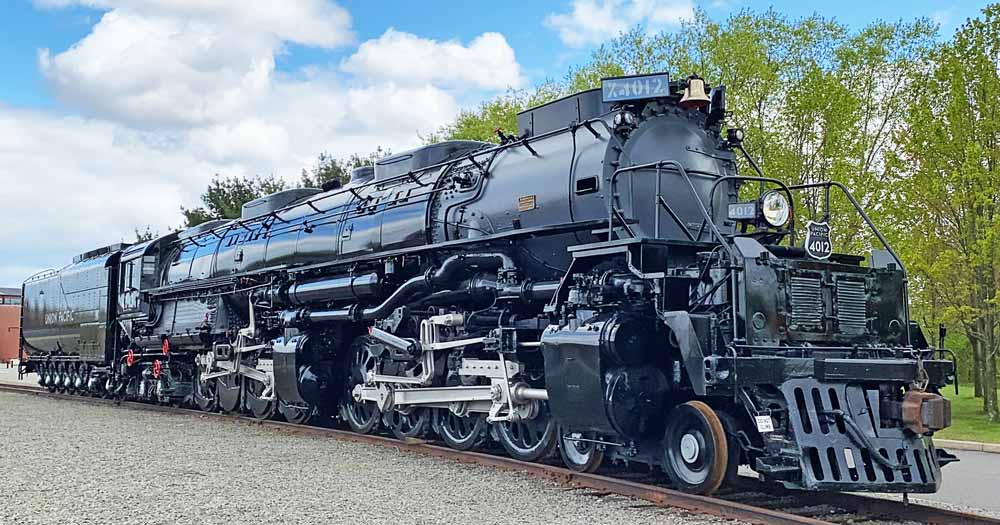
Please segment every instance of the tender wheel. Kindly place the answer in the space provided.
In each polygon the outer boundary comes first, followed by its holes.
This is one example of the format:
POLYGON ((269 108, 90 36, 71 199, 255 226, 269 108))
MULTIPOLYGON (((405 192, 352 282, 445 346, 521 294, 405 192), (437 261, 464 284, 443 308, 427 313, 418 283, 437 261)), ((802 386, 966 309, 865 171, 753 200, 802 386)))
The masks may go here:
POLYGON ((195 404, 200 410, 207 412, 213 412, 217 409, 216 382, 214 379, 203 382, 200 378, 200 374, 195 374, 193 382, 193 392, 192 396, 195 404))
POLYGON ((64 393, 67 391, 68 379, 68 372, 67 367, 65 363, 59 363, 56 367, 56 390, 60 393, 64 393))
POLYGON ((503 422, 495 424, 496 433, 498 440, 510 456, 518 460, 533 462, 551 456, 557 446, 557 426, 549 414, 547 408, 543 409, 534 419, 518 422, 503 422))
POLYGON ((218 405, 221 411, 227 414, 238 413, 241 403, 241 381, 239 377, 234 375, 225 375, 216 378, 216 392, 218 400, 218 405))
POLYGON ((73 381, 72 387, 74 392, 79 395, 86 395, 86 368, 84 364, 81 363, 74 366, 73 377, 72 381, 73 381))
POLYGON ((451 448, 462 451, 471 450, 481 445, 489 435, 489 426, 484 415, 475 413, 465 417, 459 417, 448 409, 438 409, 438 415, 437 430, 443 441, 451 448))
POLYGON ((722 483, 727 472, 729 447, 722 423, 714 410, 701 401, 690 401, 676 407, 669 415, 663 445, 663 467, 675 487, 686 492, 705 495, 713 493, 722 483))
POLYGON ((340 415, 348 424, 353 431, 364 434, 372 432, 377 426, 381 418, 376 403, 369 401, 356 401, 353 396, 353 390, 356 385, 363 385, 369 371, 375 370, 376 361, 367 350, 367 336, 362 336, 355 339, 349 350, 351 359, 339 408, 340 415))
POLYGON ((65 368, 65 391, 69 394, 76 394, 76 383, 78 375, 77 368, 75 364, 67 364, 65 368))
POLYGON ((301 407, 285 403, 279 399, 277 407, 278 411, 284 418, 287 422, 295 424, 304 424, 309 422, 317 413, 316 407, 301 407))
POLYGON ((55 392, 57 389, 57 375, 55 372, 55 367, 51 365, 47 365, 44 372, 46 376, 46 387, 49 392, 55 392))
POLYGON ((604 457, 604 451, 596 441, 597 436, 591 433, 568 433, 559 428, 559 447, 560 455, 565 465, 570 469, 577 472, 595 472, 600 466, 604 457))
POLYGON ((411 438, 420 438, 425 436, 431 428, 432 418, 430 410, 425 408, 415 408, 405 413, 394 410, 383 417, 383 422, 397 439, 404 440, 411 438))
POLYGON ((245 403, 247 409, 254 418, 262 420, 270 419, 273 415, 277 406, 273 399, 264 399, 261 397, 267 387, 264 383, 247 378, 245 381, 245 392, 246 396, 245 403))
POLYGON ((81 365, 82 390, 82 394, 89 397, 95 397, 97 393, 96 388, 91 388, 91 379, 94 372, 92 366, 85 364, 81 365))

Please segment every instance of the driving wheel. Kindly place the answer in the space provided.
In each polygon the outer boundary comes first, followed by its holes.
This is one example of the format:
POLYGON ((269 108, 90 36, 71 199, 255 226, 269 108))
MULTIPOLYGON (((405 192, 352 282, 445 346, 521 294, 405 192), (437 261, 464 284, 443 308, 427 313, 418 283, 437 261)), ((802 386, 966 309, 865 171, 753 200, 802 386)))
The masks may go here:
POLYGON ((56 368, 57 374, 56 388, 59 393, 66 393, 69 382, 68 375, 68 368, 66 363, 59 363, 56 368))
POLYGON ((277 409, 287 422, 295 424, 304 424, 309 422, 317 413, 316 407, 310 406, 298 406, 287 403, 279 399, 277 409))
POLYGON ((203 382, 200 377, 200 373, 196 373, 193 379, 193 399, 196 406, 201 410, 207 412, 211 412, 215 411, 217 407, 216 384, 216 380, 212 379, 203 382))
POLYGON ((264 420, 269 419, 274 415, 276 403, 273 399, 266 399, 262 396, 268 387, 263 383, 246 377, 245 382, 245 404, 247 409, 255 419, 264 420))
POLYGON ((223 413, 230 414, 239 412, 241 401, 241 381, 239 376, 233 375, 224 375, 216 378, 216 393, 219 407, 223 413))
POLYGON ((484 442, 489 433, 489 427, 484 414, 471 414, 461 418, 448 409, 437 409, 438 421, 436 426, 439 434, 443 441, 451 448, 462 451, 467 451, 478 447, 484 442))
POLYGON ((431 410, 426 408, 412 408, 404 412, 394 410, 383 417, 383 422, 397 439, 404 440, 411 438, 420 438, 425 436, 431 428, 431 410))
POLYGON ((535 418, 516 422, 503 422, 495 423, 497 439, 511 457, 519 460, 533 462, 547 457, 553 454, 557 445, 557 426, 545 406, 539 413, 535 418))
POLYGON ((354 340, 349 350, 351 359, 345 382, 345 389, 342 394, 339 409, 340 415, 348 424, 353 431, 364 434, 372 432, 378 425, 380 418, 380 413, 375 403, 371 401, 358 401, 354 399, 353 392, 355 386, 365 384, 368 372, 374 370, 376 366, 376 359, 369 353, 367 348, 368 336, 360 336, 354 340))
POLYGON ((46 387, 49 392, 55 392, 57 389, 57 380, 56 367, 53 365, 46 365, 44 372, 46 379, 46 387))

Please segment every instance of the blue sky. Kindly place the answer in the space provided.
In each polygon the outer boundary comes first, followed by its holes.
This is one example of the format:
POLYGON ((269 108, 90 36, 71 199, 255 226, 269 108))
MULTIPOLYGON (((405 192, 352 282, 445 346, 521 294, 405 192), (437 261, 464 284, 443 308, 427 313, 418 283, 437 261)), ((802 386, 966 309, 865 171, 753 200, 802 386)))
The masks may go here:
POLYGON ((0 5, 4 81, 0 84, 0 197, 5 204, 0 240, 6 258, 0 261, 0 286, 16 285, 36 269, 61 266, 75 254, 106 243, 132 239, 135 227, 165 231, 180 224, 179 206, 197 206, 197 197, 212 175, 275 174, 292 180, 323 150, 340 156, 384 146, 397 151, 418 144, 418 134, 433 131, 463 109, 512 87, 528 87, 547 78, 561 78, 570 66, 585 60, 596 46, 637 21, 668 31, 698 7, 717 19, 745 8, 761 11, 770 7, 793 18, 819 13, 857 29, 873 21, 928 17, 938 22, 945 39, 968 17, 976 17, 983 3, 966 1, 892 0, 879 2, 848 0, 832 3, 713 0, 564 0, 549 2, 292 0, 5 0, 0 5))
MULTIPOLYGON (((351 13, 359 42, 378 37, 389 27, 431 39, 467 41, 484 32, 500 32, 517 52, 518 60, 534 81, 561 76, 569 64, 585 59, 592 47, 568 48, 560 40, 556 32, 543 26, 546 15, 567 10, 569 2, 507 2, 500 9, 495 2, 425 0, 420 2, 395 0, 379 1, 352 0, 339 2, 351 13)), ((0 7, 0 20, 4 27, 5 45, 0 48, 0 63, 5 64, 6 78, 0 85, 0 104, 33 107, 53 107, 55 102, 38 68, 37 49, 64 50, 88 34, 105 10, 77 6, 58 8, 40 8, 29 0, 6 0, 0 7)), ((744 8, 759 10, 772 8, 793 18, 819 13, 856 28, 878 19, 891 20, 927 17, 940 23, 942 36, 947 37, 967 18, 976 16, 985 3, 965 0, 940 2, 931 0, 848 1, 830 2, 718 0, 694 4, 714 17, 722 17, 744 8)), ((336 63, 349 53, 350 49, 326 50, 291 43, 278 62, 278 70, 293 71, 310 64, 336 63)))

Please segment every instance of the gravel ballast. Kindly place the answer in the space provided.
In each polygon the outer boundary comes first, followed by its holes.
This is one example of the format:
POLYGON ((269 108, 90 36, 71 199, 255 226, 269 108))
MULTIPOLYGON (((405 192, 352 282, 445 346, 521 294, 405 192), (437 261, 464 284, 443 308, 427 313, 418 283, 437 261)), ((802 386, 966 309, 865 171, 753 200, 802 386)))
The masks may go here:
POLYGON ((594 497, 521 474, 436 459, 377 446, 337 441, 329 438, 295 435, 199 416, 166 414, 79 402, 0 392, 0 523, 446 523, 622 523, 712 524, 732 522, 670 509, 651 508, 643 501, 611 495, 594 497))

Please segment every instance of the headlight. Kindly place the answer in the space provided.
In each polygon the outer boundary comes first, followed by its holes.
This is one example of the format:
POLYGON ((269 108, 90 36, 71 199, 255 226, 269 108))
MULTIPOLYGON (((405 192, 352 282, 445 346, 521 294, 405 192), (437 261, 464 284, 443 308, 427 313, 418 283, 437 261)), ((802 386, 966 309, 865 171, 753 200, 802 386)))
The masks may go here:
POLYGON ((764 219, 771 227, 782 227, 788 222, 791 212, 789 203, 786 197, 782 194, 776 191, 772 191, 765 194, 761 200, 761 208, 764 219))

